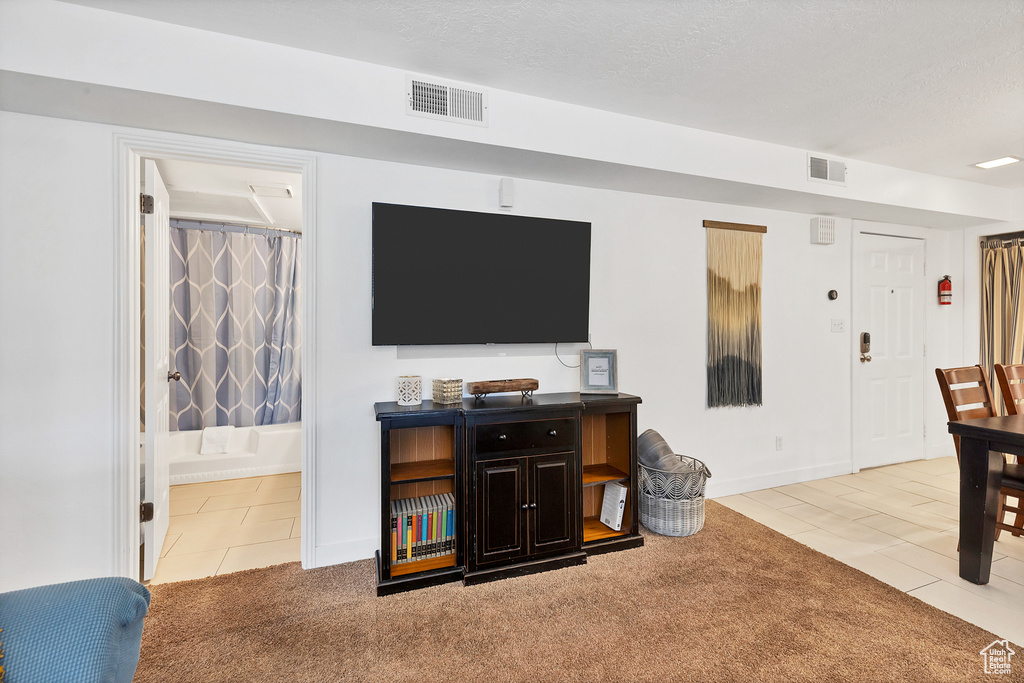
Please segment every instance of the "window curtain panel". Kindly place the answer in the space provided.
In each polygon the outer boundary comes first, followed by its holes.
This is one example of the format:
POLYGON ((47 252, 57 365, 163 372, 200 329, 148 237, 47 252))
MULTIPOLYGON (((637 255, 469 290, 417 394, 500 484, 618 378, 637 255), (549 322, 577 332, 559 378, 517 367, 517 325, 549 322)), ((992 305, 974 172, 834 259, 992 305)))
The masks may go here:
POLYGON ((171 345, 172 369, 181 373, 181 381, 175 383, 171 396, 170 429, 180 431, 230 425, 238 427, 292 422, 301 420, 300 339, 300 244, 296 237, 258 235, 171 227, 171 345))
MULTIPOLYGON (((981 360, 991 382, 994 382, 994 364, 1015 364, 1024 362, 1024 312, 1022 308, 1022 280, 1024 276, 1024 243, 1019 239, 1008 240, 992 239, 982 244, 982 339, 981 360)), ((994 387, 994 395, 998 404, 1002 407, 1002 397, 998 387, 994 387)))
POLYGON ((738 230, 708 228, 706 232, 707 244, 708 335, 707 342, 707 407, 738 406, 760 406, 762 402, 761 295, 762 257, 762 233, 738 230))

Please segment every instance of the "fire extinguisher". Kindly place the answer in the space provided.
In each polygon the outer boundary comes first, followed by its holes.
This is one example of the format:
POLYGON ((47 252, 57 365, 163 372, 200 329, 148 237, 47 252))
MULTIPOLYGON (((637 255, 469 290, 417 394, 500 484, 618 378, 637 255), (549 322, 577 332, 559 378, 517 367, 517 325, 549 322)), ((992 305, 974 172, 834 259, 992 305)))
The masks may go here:
POLYGON ((952 286, 950 278, 947 274, 938 283, 938 296, 940 305, 951 305, 952 297, 952 286))

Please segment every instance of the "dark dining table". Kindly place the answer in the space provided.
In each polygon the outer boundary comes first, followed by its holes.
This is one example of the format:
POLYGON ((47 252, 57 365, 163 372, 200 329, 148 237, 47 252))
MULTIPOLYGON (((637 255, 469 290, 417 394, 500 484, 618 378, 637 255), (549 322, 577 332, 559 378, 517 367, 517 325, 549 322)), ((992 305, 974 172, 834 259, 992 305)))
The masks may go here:
POLYGON ((977 584, 989 583, 1000 489, 1003 476, 1004 453, 1024 456, 1024 415, 972 419, 948 423, 949 433, 960 437, 960 470, 959 577, 977 584))

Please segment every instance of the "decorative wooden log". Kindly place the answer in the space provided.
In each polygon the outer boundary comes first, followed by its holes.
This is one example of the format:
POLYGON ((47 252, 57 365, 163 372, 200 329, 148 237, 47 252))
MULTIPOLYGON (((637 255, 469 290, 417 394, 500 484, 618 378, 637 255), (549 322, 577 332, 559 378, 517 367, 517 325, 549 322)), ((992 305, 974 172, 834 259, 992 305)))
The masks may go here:
POLYGON ((538 380, 529 378, 523 378, 519 379, 513 379, 495 380, 472 382, 467 382, 467 393, 475 396, 479 398, 490 393, 495 393, 520 391, 526 394, 539 388, 539 384, 538 380))

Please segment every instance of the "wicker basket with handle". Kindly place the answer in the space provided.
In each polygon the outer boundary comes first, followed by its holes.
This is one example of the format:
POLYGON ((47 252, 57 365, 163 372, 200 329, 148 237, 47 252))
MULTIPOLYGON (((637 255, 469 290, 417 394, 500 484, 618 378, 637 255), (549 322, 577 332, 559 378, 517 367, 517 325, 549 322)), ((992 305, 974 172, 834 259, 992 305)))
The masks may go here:
POLYGON ((639 506, 641 523, 655 533, 672 536, 686 536, 694 534, 702 528, 705 520, 705 501, 704 494, 706 479, 712 475, 702 461, 676 454, 679 464, 670 471, 639 464, 639 506))

